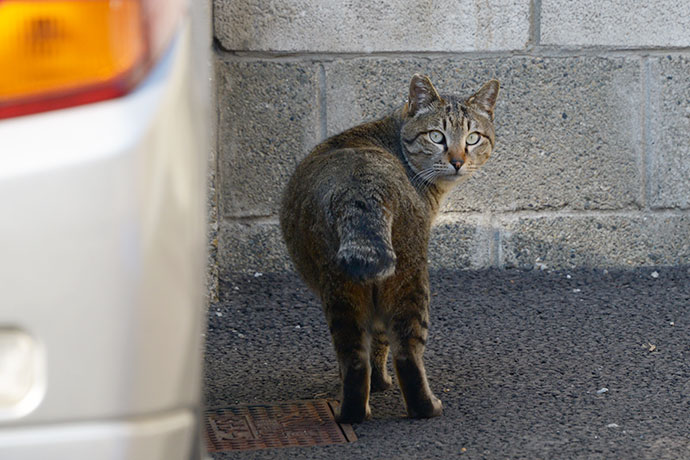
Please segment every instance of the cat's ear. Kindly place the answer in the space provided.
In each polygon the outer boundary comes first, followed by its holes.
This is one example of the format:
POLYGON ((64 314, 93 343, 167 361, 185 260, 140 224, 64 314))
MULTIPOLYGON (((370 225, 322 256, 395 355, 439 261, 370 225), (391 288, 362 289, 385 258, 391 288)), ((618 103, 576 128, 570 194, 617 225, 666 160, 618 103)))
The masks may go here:
POLYGON ((424 111, 429 108, 434 102, 442 100, 428 77, 420 74, 415 74, 411 79, 409 91, 409 96, 405 111, 408 116, 413 116, 421 111, 424 111))
POLYGON ((486 83, 472 96, 468 99, 468 103, 476 106, 481 110, 487 113, 491 119, 493 119, 494 109, 499 92, 500 84, 498 80, 493 79, 486 83))

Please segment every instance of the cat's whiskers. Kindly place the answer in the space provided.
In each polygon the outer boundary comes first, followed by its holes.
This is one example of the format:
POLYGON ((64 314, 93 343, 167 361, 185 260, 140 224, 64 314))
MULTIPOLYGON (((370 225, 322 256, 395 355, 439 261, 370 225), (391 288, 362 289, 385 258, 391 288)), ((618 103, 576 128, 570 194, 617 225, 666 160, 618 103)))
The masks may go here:
POLYGON ((416 188, 423 192, 426 191, 433 182, 434 179, 439 176, 439 172, 437 169, 435 164, 430 167, 422 170, 417 173, 411 180, 412 185, 416 188))
POLYGON ((466 164, 464 168, 465 170, 465 174, 468 175, 475 173, 477 170, 478 172, 479 167, 478 165, 470 164, 466 164))
POLYGON ((416 186, 421 184, 425 182, 426 180, 425 176, 429 173, 429 169, 425 169, 416 173, 410 180, 413 186, 417 187, 416 186))

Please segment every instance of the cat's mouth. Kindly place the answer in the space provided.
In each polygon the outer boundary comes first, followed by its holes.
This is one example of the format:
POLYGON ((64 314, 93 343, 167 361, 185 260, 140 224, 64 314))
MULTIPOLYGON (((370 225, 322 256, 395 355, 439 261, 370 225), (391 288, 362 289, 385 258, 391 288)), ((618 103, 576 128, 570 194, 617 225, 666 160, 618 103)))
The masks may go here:
POLYGON ((439 182, 450 183, 456 182, 457 181, 466 175, 466 174, 459 170, 457 171, 449 172, 445 174, 438 176, 436 180, 439 182))
POLYGON ((445 174, 442 174, 437 177, 437 180, 442 181, 446 183, 451 184, 462 179, 466 179, 479 169, 475 166, 466 164, 457 170, 453 168, 446 171, 445 174))
POLYGON ((458 169, 450 170, 445 174, 440 177, 449 181, 454 181, 462 177, 467 176, 470 172, 469 168, 464 166, 458 169))

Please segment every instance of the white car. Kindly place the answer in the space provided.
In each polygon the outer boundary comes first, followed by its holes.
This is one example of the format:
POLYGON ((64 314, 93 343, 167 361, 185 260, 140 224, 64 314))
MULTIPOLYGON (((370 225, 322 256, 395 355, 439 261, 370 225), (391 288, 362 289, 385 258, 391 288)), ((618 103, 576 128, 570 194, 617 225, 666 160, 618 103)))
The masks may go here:
POLYGON ((206 170, 210 133, 210 8, 207 1, 149 0, 0 0, 0 321, 0 460, 196 459, 204 455, 200 434, 202 350, 206 240, 206 170))

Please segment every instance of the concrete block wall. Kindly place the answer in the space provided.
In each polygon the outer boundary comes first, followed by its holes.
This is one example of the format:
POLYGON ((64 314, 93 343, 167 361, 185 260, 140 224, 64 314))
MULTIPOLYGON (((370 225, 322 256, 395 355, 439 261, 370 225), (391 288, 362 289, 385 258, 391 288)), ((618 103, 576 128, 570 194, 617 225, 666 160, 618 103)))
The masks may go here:
POLYGON ((322 139, 363 121, 379 117, 405 100, 409 79, 416 72, 428 74, 441 91, 469 94, 491 77, 503 83, 496 112, 497 148, 488 164, 450 196, 434 229, 429 259, 433 268, 479 269, 493 267, 548 268, 600 267, 604 268, 690 264, 690 3, 683 0, 664 0, 638 5, 626 0, 450 0, 426 1, 380 0, 214 0, 218 115, 217 184, 219 197, 218 258, 220 276, 239 271, 248 273, 292 270, 279 232, 277 214, 281 191, 295 165, 322 139))

